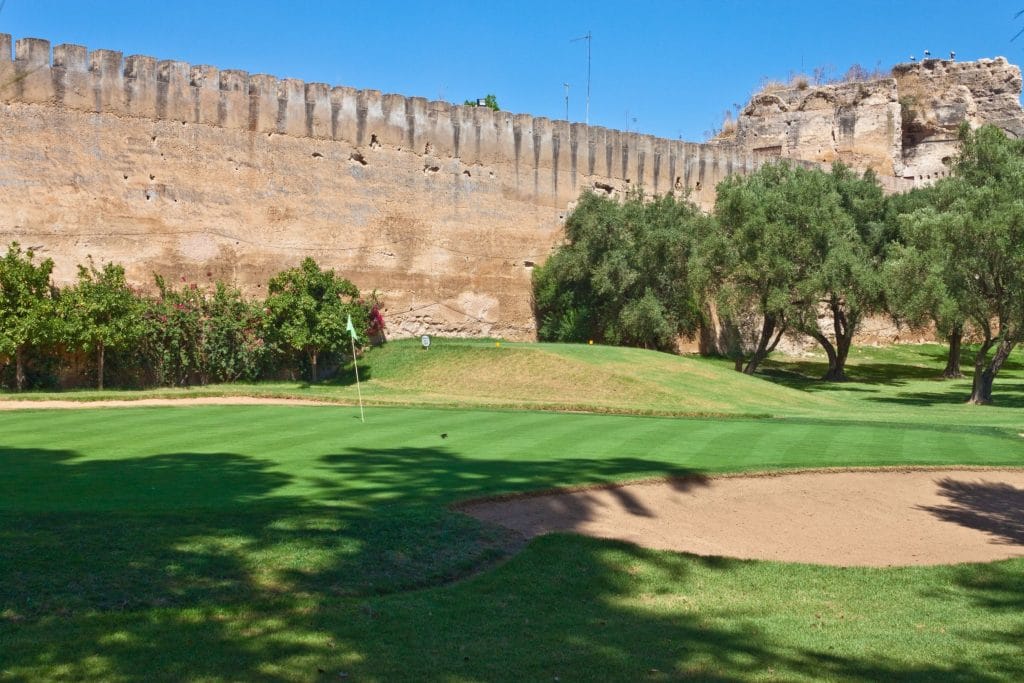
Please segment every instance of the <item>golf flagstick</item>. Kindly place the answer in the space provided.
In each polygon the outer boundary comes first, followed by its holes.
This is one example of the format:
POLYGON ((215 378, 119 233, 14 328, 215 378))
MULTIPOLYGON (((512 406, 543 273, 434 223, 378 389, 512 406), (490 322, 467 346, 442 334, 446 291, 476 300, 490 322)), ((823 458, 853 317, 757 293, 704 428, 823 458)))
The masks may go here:
POLYGON ((353 362, 357 386, 357 393, 359 402, 361 422, 365 423, 363 407, 361 396, 361 391, 358 372, 358 366, 356 356, 355 342, 356 334, 349 314, 347 318, 347 324, 346 328, 350 335, 353 357, 353 362))

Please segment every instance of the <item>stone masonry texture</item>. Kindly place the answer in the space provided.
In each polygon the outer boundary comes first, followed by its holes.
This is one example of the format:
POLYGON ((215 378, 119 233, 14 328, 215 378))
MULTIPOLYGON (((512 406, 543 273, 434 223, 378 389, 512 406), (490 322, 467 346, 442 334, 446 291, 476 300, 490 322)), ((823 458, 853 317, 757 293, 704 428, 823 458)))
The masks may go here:
POLYGON ((706 210, 713 205, 715 184, 731 173, 748 173, 766 160, 783 156, 809 165, 839 159, 881 172, 890 190, 902 189, 948 155, 942 145, 959 120, 994 121, 1013 132, 1024 131, 1019 103, 1020 71, 1003 60, 953 65, 923 73, 920 64, 855 92, 823 89, 815 102, 787 93, 751 101, 733 141, 698 144, 447 103, 139 56, 27 38, 15 41, 0 33, 0 242, 17 241, 55 260, 57 284, 69 283, 86 258, 123 263, 132 282, 151 288, 156 273, 173 282, 231 281, 257 297, 273 274, 309 256, 383 298, 391 336, 434 334, 534 339, 530 274, 563 239, 562 222, 584 189, 619 197, 633 188, 689 196, 706 210), (907 155, 898 86, 911 82, 925 127, 917 133, 930 152, 907 155), (785 131, 790 118, 799 124, 799 136, 785 131), (970 89, 982 72, 990 85, 970 89), (926 96, 941 90, 945 99, 934 102, 926 96))

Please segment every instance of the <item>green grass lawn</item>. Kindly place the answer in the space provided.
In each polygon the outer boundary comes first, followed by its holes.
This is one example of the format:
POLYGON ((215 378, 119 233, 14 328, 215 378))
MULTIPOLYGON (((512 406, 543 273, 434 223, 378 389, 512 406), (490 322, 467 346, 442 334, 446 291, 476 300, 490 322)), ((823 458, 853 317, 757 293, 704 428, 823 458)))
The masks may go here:
MULTIPOLYGON (((367 358, 371 399, 429 407, 371 407, 364 426, 353 407, 212 406, 0 413, 0 680, 344 680, 522 680, 817 679, 1020 680, 1024 675, 1024 560, 937 568, 847 569, 697 557, 566 535, 545 536, 522 548, 511 535, 449 510, 450 503, 483 495, 657 476, 803 467, 903 464, 1024 465, 1024 415, 1013 402, 1024 392, 1019 364, 996 382, 998 406, 978 408, 954 401, 964 384, 934 381, 943 363, 937 346, 864 351, 850 371, 859 381, 827 388, 806 378, 818 372, 815 359, 774 361, 767 379, 742 377, 720 362, 619 349, 461 343, 424 352, 406 343, 367 358), (523 405, 591 407, 602 415, 512 410, 523 405), (638 412, 735 415, 728 419, 604 414, 638 412), (531 396, 527 379, 542 374, 550 379, 531 396)), ((352 389, 343 382, 322 387, 286 385, 245 389, 348 400, 352 389)))

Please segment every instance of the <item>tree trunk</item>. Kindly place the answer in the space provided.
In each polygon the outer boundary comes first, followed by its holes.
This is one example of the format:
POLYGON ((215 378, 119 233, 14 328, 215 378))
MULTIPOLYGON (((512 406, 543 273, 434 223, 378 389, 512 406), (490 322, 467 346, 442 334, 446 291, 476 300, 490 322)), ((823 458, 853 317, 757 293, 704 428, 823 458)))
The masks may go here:
POLYGON ((15 378, 16 390, 20 392, 24 389, 26 379, 24 365, 24 353, 22 348, 18 347, 15 352, 16 368, 15 378))
POLYGON ((984 356, 980 350, 975 363, 975 373, 973 381, 972 392, 969 403, 979 405, 992 404, 992 387, 997 374, 1017 343, 1004 336, 1000 342, 991 361, 986 365, 984 361, 988 350, 992 345, 992 341, 988 341, 983 345, 984 356))
POLYGON ((991 398, 991 385, 994 378, 990 377, 987 382, 987 388, 984 375, 986 368, 987 355, 994 342, 986 330, 986 336, 984 340, 976 353, 974 363, 974 373, 972 385, 972 393, 967 403, 978 404, 984 404, 990 402, 991 398))
POLYGON ((962 325, 955 325, 948 336, 949 348, 947 363, 942 375, 945 379, 956 379, 964 377, 960 365, 960 360, 963 331, 962 325))
POLYGON ((837 339, 837 344, 835 372, 825 378, 831 381, 837 381, 842 382, 847 380, 845 373, 845 366, 852 343, 852 327, 848 327, 845 334, 837 339))
POLYGON ((317 364, 318 356, 317 351, 313 350, 309 352, 309 357, 311 368, 311 373, 312 383, 317 383, 317 364))
POLYGON ((104 387, 105 350, 105 344, 100 343, 97 350, 97 354, 98 375, 97 380, 98 390, 102 391, 104 387))
POLYGON ((784 326, 779 325, 776 331, 777 324, 774 316, 765 316, 762 326, 762 329, 758 344, 751 358, 747 363, 743 370, 743 374, 753 375, 760 364, 767 356, 778 344, 784 330, 784 326))
POLYGON ((836 342, 834 346, 828 338, 817 329, 808 332, 822 347, 826 353, 828 361, 828 368, 822 380, 841 382, 848 380, 845 374, 845 367, 852 341, 854 326, 849 320, 842 308, 838 298, 833 297, 828 304, 832 314, 834 331, 836 342))
POLYGON ((822 379, 829 380, 834 370, 837 365, 837 353, 835 348, 827 337, 818 330, 808 330, 808 334, 819 344, 826 353, 828 365, 828 369, 822 379))

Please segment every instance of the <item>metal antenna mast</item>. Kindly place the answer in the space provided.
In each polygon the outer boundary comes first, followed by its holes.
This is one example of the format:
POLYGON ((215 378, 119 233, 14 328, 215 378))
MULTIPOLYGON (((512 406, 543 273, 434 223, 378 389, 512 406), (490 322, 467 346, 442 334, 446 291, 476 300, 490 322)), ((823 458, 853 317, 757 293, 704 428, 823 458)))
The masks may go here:
POLYGON ((577 42, 581 40, 587 40, 587 58, 588 62, 587 69, 587 87, 585 123, 589 126, 589 111, 591 88, 591 54, 592 34, 589 30, 587 34, 576 39, 573 39, 569 42, 577 42))
POLYGON ((565 118, 568 122, 569 118, 569 96, 570 84, 567 82, 562 82, 565 90, 565 118))

